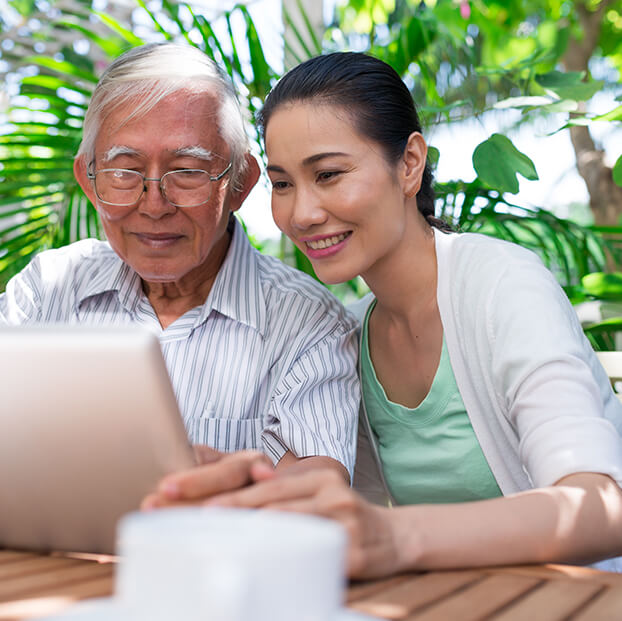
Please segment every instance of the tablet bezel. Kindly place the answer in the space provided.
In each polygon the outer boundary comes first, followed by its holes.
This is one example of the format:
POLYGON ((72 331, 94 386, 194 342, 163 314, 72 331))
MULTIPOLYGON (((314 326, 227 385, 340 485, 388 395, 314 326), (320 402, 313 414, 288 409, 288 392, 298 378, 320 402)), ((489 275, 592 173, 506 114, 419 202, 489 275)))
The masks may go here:
POLYGON ((194 454, 178 407, 157 336, 138 326, 110 327, 39 325, 0 328, 0 508, 0 546, 25 549, 114 553, 116 521, 125 513, 139 508, 140 502, 165 474, 195 465, 194 454))

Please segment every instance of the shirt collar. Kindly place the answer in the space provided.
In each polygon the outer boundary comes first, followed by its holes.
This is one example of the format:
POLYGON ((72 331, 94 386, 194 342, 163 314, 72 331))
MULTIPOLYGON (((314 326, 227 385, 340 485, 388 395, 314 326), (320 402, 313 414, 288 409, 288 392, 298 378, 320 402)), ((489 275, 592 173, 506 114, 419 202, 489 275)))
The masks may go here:
POLYGON ((108 251, 103 257, 98 255, 96 269, 90 271, 89 276, 78 285, 76 292, 76 298, 79 305, 89 298, 109 292, 117 292, 119 301, 126 310, 133 312, 141 299, 142 293, 142 283, 138 274, 128 265, 108 246, 108 251))
POLYGON ((262 336, 265 335, 267 318, 266 305, 260 278, 257 250, 252 247, 240 223, 233 217, 234 224, 231 231, 232 237, 228 251, 203 308, 199 322, 204 321, 212 310, 245 324, 259 332, 262 336))
MULTIPOLYGON (((257 252, 251 245, 240 223, 233 217, 234 223, 231 232, 232 238, 226 255, 205 303, 199 313, 194 326, 200 325, 207 319, 212 310, 245 324, 254 329, 263 336, 266 330, 267 316, 266 305, 260 278, 257 252)), ((79 305, 88 298, 110 292, 117 292, 119 301, 127 311, 133 313, 143 296, 141 280, 137 273, 111 250, 102 258, 98 256, 98 267, 77 288, 77 300, 79 305)))

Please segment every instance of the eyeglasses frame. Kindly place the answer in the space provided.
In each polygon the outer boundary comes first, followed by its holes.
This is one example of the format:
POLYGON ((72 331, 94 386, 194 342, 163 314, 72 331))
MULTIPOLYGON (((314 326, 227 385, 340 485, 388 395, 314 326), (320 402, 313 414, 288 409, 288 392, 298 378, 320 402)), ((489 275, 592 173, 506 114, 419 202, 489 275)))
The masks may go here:
POLYGON ((129 207, 138 203, 141 199, 147 190, 146 181, 157 181, 161 195, 172 205, 182 209, 196 207, 207 203, 210 199, 212 194, 205 200, 200 203, 192 205, 180 205, 171 201, 166 194, 162 185, 162 180, 169 174, 188 171, 198 171, 205 172, 208 176, 210 182, 215 182, 220 180, 230 171, 233 162, 231 160, 223 171, 217 175, 213 176, 209 172, 202 169, 179 169, 168 171, 158 178, 150 178, 137 171, 121 168, 106 168, 91 172, 87 169, 86 175, 89 180, 93 181, 93 186, 98 200, 107 205, 118 207, 129 207), (113 203, 102 199, 99 195, 96 184, 96 175, 101 172, 109 172, 119 170, 132 173, 143 178, 143 188, 140 195, 134 202, 126 204, 113 203))

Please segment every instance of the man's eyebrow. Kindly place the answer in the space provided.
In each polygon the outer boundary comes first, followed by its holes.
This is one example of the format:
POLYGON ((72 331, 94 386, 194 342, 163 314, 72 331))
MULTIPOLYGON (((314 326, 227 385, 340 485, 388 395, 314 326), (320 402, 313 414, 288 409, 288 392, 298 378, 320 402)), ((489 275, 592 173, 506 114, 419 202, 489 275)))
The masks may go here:
MULTIPOLYGON (((342 152, 322 152, 308 157, 302 160, 302 165, 307 166, 311 165, 326 158, 333 157, 343 156, 347 156, 349 154, 342 152)), ((275 165, 268 165, 267 168, 268 172, 283 173, 286 171, 282 167, 275 165)))
POLYGON ((104 153, 103 157, 103 161, 106 162, 110 161, 121 155, 136 156, 141 155, 138 151, 132 148, 126 146, 120 145, 114 145, 104 153))
POLYGON ((175 149, 174 154, 181 157, 192 157, 208 161, 212 160, 215 156, 213 152, 200 146, 196 145, 197 146, 188 146, 175 149))

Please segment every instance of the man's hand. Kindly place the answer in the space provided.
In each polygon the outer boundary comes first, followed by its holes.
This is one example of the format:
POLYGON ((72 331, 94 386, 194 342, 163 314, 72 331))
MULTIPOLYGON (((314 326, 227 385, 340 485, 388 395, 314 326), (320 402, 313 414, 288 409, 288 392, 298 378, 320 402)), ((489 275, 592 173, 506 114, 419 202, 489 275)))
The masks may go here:
POLYGON ((195 454, 200 465, 188 470, 174 473, 165 477, 159 484, 157 490, 145 498, 141 504, 142 510, 163 507, 186 505, 199 505, 215 495, 245 487, 257 480, 262 480, 274 475, 273 465, 265 455, 256 451, 241 451, 233 453, 221 453, 205 446, 198 445, 194 447, 195 454))
MULTIPOLYGON (((185 471, 177 472, 167 476, 160 482, 156 491, 145 498, 140 505, 143 510, 163 507, 205 504, 212 496, 243 488, 254 483, 275 477, 275 469, 269 459, 263 454, 257 451, 241 451, 233 453, 223 453, 204 445, 195 445, 193 449, 199 466, 185 471)), ((321 456, 313 456, 305 458, 297 458, 288 450, 275 467, 279 473, 294 474, 323 469, 333 470, 348 484, 350 476, 342 464, 332 458, 321 456)))

